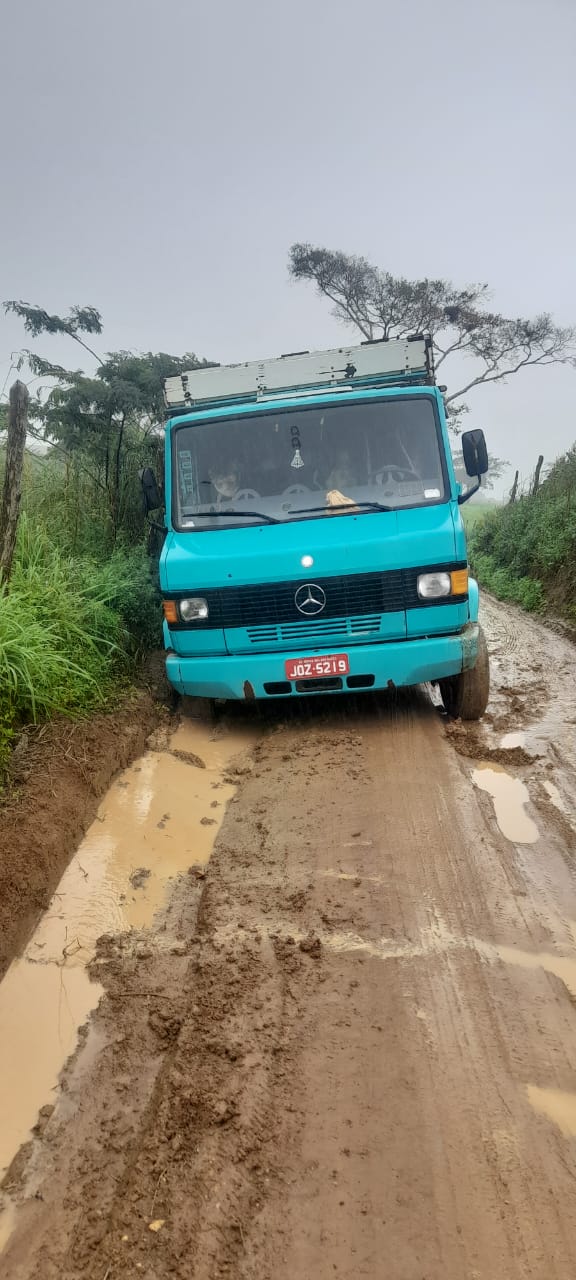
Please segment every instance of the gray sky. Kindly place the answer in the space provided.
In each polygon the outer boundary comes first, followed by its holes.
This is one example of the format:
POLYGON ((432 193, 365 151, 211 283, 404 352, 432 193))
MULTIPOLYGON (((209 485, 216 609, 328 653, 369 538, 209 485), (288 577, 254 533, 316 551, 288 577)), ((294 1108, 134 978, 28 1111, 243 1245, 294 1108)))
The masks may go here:
MULTIPOLYGON (((238 360, 339 343, 347 334, 307 286, 288 283, 286 263, 289 244, 300 239, 364 254, 395 274, 449 276, 458 284, 489 281, 495 308, 517 315, 550 310, 561 324, 576 322, 576 179, 573 160, 576 113, 576 3, 572 0, 425 0, 304 0, 195 3, 191 0, 27 0, 4 8, 0 94, 4 187, 0 211, 0 299, 17 297, 60 311, 75 303, 96 305, 104 317, 103 349, 193 350, 217 360, 238 360)), ((576 371, 527 371, 503 388, 480 389, 470 396, 469 425, 484 425, 491 450, 529 473, 541 448, 548 461, 575 441, 576 371)), ((17 321, 0 319, 0 388, 9 369, 11 349, 28 344, 17 321)), ((69 344, 42 339, 42 354, 77 365, 69 344)))

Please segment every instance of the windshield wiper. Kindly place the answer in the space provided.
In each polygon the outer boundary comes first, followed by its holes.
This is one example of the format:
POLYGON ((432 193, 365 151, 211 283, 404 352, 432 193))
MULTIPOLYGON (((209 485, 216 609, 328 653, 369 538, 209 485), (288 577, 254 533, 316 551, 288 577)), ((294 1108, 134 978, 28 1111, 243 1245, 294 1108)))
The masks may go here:
POLYGON ((290 515, 314 513, 330 511, 347 511, 352 512, 360 508, 364 508, 371 510, 389 512, 396 508, 376 502, 358 500, 349 503, 335 504, 328 504, 316 507, 309 507, 301 509, 292 509, 289 513, 290 515))
POLYGON ((261 512, 248 510, 228 509, 219 509, 218 511, 202 512, 193 510, 189 511, 184 510, 183 515, 188 518, 196 518, 217 519, 232 516, 247 517, 259 519, 266 523, 272 524, 281 522, 277 518, 261 512))

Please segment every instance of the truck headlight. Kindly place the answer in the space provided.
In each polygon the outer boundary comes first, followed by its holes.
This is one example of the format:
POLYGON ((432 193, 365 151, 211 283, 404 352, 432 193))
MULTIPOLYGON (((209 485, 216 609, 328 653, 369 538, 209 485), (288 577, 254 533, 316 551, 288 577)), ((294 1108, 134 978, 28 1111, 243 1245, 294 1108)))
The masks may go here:
POLYGON ((418 575, 417 585, 418 595, 424 599, 435 599, 449 596, 451 593, 451 576, 449 572, 432 572, 418 575))
POLYGON ((203 598, 185 598, 179 600, 179 609, 180 615, 183 621, 188 622, 199 620, 205 620, 209 614, 209 609, 207 600, 203 598))

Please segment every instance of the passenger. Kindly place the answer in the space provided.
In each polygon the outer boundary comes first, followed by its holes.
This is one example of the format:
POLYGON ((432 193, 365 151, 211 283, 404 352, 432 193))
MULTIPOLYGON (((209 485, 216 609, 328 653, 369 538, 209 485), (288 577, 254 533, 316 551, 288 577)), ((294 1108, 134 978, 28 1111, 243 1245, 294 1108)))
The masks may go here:
POLYGON ((359 483, 352 464, 349 451, 341 448, 336 455, 335 464, 328 477, 326 483, 327 490, 337 490, 344 491, 351 486, 355 486, 359 483))

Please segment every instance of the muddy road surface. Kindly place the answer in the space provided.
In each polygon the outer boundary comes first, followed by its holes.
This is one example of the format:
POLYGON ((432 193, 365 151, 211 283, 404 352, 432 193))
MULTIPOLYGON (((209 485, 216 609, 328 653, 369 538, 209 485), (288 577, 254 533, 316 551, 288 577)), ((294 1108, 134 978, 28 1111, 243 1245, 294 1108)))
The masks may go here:
POLYGON ((0 1166, 3 1172, 0 1273, 4 1280, 217 1280, 573 1280, 576 1273, 576 652, 569 640, 489 600, 483 609, 493 657, 494 691, 488 716, 480 728, 447 724, 429 692, 268 708, 265 715, 230 710, 215 726, 185 718, 153 739, 147 754, 115 781, 44 918, 0 987, 0 1166))

